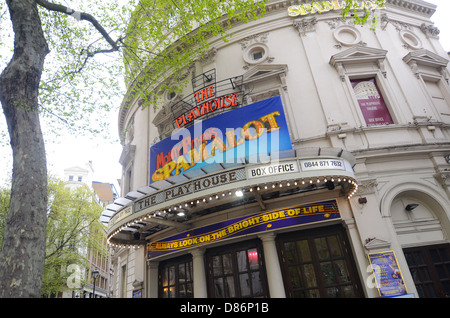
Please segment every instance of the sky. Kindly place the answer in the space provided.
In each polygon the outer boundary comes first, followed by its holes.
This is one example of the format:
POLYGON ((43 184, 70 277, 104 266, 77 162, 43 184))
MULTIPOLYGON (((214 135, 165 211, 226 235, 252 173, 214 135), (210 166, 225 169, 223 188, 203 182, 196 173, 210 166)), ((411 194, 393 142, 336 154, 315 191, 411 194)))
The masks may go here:
POLYGON ((437 5, 436 13, 432 16, 431 20, 435 23, 435 25, 440 31, 440 41, 442 45, 447 52, 450 52, 450 0, 428 0, 425 2, 431 3, 437 5))
MULTIPOLYGON (((79 166, 83 167, 88 161, 92 161, 94 172, 92 178, 95 181, 113 183, 120 192, 117 180, 121 178, 121 166, 118 162, 122 151, 122 147, 118 141, 114 143, 107 142, 102 138, 94 139, 86 137, 68 136, 58 142, 50 142, 46 144, 47 158, 48 168, 49 172, 62 178, 64 169, 74 166, 79 166)), ((450 51, 450 0, 428 0, 427 2, 438 5, 437 12, 433 15, 432 20, 440 31, 440 41, 446 51, 450 51)), ((8 182, 12 168, 12 157, 9 145, 0 145, 0 187, 4 185, 8 182)), ((111 125, 109 133, 116 139, 118 136, 118 112, 111 112, 110 116, 111 120, 111 125)), ((6 125, 3 114, 0 117, 0 132, 6 132, 6 125)))

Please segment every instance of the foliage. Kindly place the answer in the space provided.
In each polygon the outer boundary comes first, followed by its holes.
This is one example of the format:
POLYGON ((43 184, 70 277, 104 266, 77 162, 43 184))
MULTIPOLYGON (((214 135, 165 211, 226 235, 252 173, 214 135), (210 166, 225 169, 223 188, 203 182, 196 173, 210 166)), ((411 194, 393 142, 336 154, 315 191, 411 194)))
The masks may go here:
MULTIPOLYGON (((65 133, 79 134, 107 138, 112 137, 106 133, 110 124, 108 113, 117 110, 124 93, 123 76, 123 61, 119 52, 110 50, 92 24, 85 21, 77 21, 76 17, 49 10, 38 5, 42 26, 50 51, 46 58, 41 80, 38 103, 40 108, 42 124, 47 139, 55 139, 65 133), (102 55, 94 54, 102 50, 102 55)), ((73 3, 78 11, 85 11, 94 13, 102 25, 107 29, 111 36, 119 36, 123 31, 128 20, 127 13, 129 9, 118 0, 110 0, 104 2, 78 1, 73 3)), ((2 49, 0 53, 0 72, 4 69, 12 55, 13 32, 8 19, 9 15, 6 4, 2 1, 0 5, 0 45, 2 49)), ((7 137, 2 130, 0 142, 4 144, 7 137)))
MULTIPOLYGON (((161 90, 173 89, 173 85, 169 85, 168 80, 181 86, 186 69, 210 50, 209 39, 219 37, 226 41, 230 38, 229 28, 236 23, 245 23, 262 17, 265 13, 265 7, 269 0, 203 0, 199 1, 185 0, 128 0, 110 0, 101 2, 77 1, 74 8, 78 12, 91 12, 117 45, 113 49, 92 24, 86 21, 79 21, 77 14, 64 14, 39 6, 42 25, 50 50, 46 60, 40 86, 39 101, 43 123, 47 131, 46 138, 53 138, 67 131, 76 134, 88 134, 92 136, 108 138, 108 134, 103 133, 109 125, 107 113, 117 109, 125 93, 125 82, 133 88, 131 97, 137 95, 148 104, 155 101, 156 96, 150 94, 147 88, 160 86, 161 90)), ((8 17, 6 5, 2 2, 0 6, 0 45, 4 48, 0 53, 0 66, 2 70, 11 54, 12 32, 7 22, 8 17)), ((345 6, 341 13, 343 17, 351 15, 357 24, 365 24, 369 18, 375 18, 369 9, 358 8, 353 0, 345 0, 345 6)), ((5 143, 6 134, 2 130, 0 142, 5 143)), ((373 0, 379 5, 383 5, 386 0, 373 0)))
MULTIPOLYGON (((145 0, 139 2, 132 14, 124 41, 123 54, 127 69, 125 73, 127 86, 131 87, 130 99, 138 95, 145 105, 154 104, 158 97, 152 93, 155 87, 160 91, 180 90, 188 68, 210 50, 210 40, 220 38, 226 42, 232 34, 228 32, 230 27, 239 23, 246 23, 264 16, 266 7, 269 0, 237 0, 233 1, 221 0, 203 0, 199 1, 183 0, 178 1, 170 0, 145 0)), ((356 24, 364 24, 369 21, 372 27, 376 25, 377 17, 369 6, 365 7, 361 6, 362 1, 344 0, 345 4, 341 14, 344 18, 351 16, 356 24)), ((386 0, 374 0, 379 7, 383 7, 386 0)))
MULTIPOLYGON (((341 13, 344 19, 349 16, 352 16, 354 19, 354 23, 362 25, 369 22, 373 30, 377 26, 377 22, 379 17, 373 13, 370 6, 363 6, 362 4, 363 2, 358 3, 358 2, 351 0, 346 0, 345 5, 341 13)), ((377 7, 381 8, 385 7, 386 0, 373 0, 377 7)))
MULTIPOLYGON (((107 115, 110 111, 117 110, 124 92, 122 61, 119 52, 110 52, 105 50, 102 57, 93 53, 102 50, 106 46, 101 36, 91 24, 59 12, 54 12, 40 7, 40 13, 42 24, 51 53, 47 56, 40 87, 39 102, 42 116, 45 120, 46 128, 53 134, 59 134, 62 128, 66 131, 77 134, 85 134, 98 137, 107 137, 106 131, 109 124, 107 115)), ((124 28, 125 18, 119 9, 117 0, 102 2, 80 1, 75 9, 80 11, 95 12, 102 24, 112 35, 124 28)))
POLYGON ((3 235, 6 224, 6 220, 9 208, 10 202, 10 197, 11 191, 10 189, 0 187, 0 248, 2 245, 3 239, 3 235))
POLYGON ((160 86, 160 90, 174 89, 169 83, 181 85, 188 67, 195 61, 207 53, 210 48, 208 41, 212 38, 221 38, 226 42, 231 35, 228 31, 233 23, 245 23, 263 16, 265 12, 265 5, 267 1, 249 0, 236 0, 232 1, 220 0, 204 0, 198 1, 182 0, 178 1, 170 0, 155 1, 151 0, 139 1, 132 15, 124 42, 124 57, 127 68, 126 77, 126 82, 132 89, 131 98, 138 93, 145 104, 152 104, 157 96, 152 96, 147 88, 160 86))
POLYGON ((47 233, 46 256, 41 294, 48 294, 55 293, 67 286, 67 279, 70 274, 67 270, 67 265, 76 264, 83 268, 87 268, 87 251, 106 253, 102 244, 104 240, 104 229, 99 220, 102 208, 96 201, 94 192, 85 185, 70 189, 66 187, 63 181, 53 178, 49 178, 49 207, 47 219, 47 233))
MULTIPOLYGON (((106 255, 104 244, 104 228, 99 219, 102 209, 100 205, 96 202, 95 193, 85 185, 72 189, 66 187, 64 182, 54 177, 49 177, 48 192, 49 199, 47 215, 46 255, 41 293, 48 295, 63 291, 67 286, 67 279, 72 273, 66 268, 73 263, 83 269, 87 267, 87 251, 106 255)), ((0 189, 0 240, 1 240, 9 205, 10 190, 0 189)), ((83 276, 79 283, 83 284, 83 276)))

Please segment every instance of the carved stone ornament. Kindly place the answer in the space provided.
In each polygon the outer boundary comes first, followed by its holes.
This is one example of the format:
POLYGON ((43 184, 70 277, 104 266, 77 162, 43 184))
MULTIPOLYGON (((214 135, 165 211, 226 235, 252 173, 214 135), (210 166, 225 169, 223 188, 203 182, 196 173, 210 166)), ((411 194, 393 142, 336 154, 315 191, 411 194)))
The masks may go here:
POLYGON ((316 17, 312 17, 314 18, 304 19, 300 19, 294 20, 293 24, 294 28, 298 31, 300 36, 304 36, 309 32, 314 32, 316 29, 316 25, 318 21, 316 17))
POLYGON ((387 249, 391 248, 390 247, 391 243, 385 240, 376 238, 377 237, 370 237, 366 239, 364 243, 364 247, 370 252, 387 249))
POLYGON ((440 33, 440 31, 438 28, 431 25, 426 25, 424 22, 420 27, 421 31, 428 37, 434 38, 438 38, 440 33))
POLYGON ((368 180, 360 180, 359 183, 358 194, 361 195, 372 194, 376 192, 377 190, 378 183, 376 179, 372 179, 368 180))
POLYGON ((419 80, 422 69, 424 73, 427 69, 434 68, 438 74, 444 77, 444 79, 448 82, 447 74, 445 70, 449 62, 450 61, 430 51, 425 49, 415 51, 411 52, 404 57, 403 61, 410 66, 413 72, 419 80))
POLYGON ((217 54, 217 49, 215 48, 213 48, 210 50, 202 56, 201 56, 199 60, 202 65, 205 65, 214 62, 217 54))
POLYGON ((265 33, 261 33, 249 36, 245 38, 241 41, 238 43, 241 45, 241 49, 244 50, 248 48, 251 44, 258 43, 266 43, 268 40, 267 41, 269 32, 268 34, 267 32, 265 33))
POLYGON ((342 81, 344 81, 346 76, 345 65, 349 64, 348 65, 356 63, 365 64, 369 63, 377 65, 377 66, 385 78, 387 73, 384 62, 386 57, 387 51, 375 48, 366 47, 360 46, 354 46, 340 53, 333 55, 330 60, 330 64, 335 67, 342 81))

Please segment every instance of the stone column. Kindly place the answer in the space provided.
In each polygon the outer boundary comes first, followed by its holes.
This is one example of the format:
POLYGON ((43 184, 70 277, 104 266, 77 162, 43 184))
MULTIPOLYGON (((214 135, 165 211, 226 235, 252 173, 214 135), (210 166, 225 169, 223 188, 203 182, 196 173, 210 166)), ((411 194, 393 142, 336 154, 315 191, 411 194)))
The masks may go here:
POLYGON ((205 267, 204 256, 205 249, 199 248, 191 251, 193 258, 193 280, 194 298, 207 298, 207 284, 205 267))
POLYGON ((150 262, 147 262, 147 268, 148 274, 147 279, 147 289, 148 287, 147 296, 149 298, 158 298, 158 270, 159 262, 152 261, 148 261, 150 262))
POLYGON ((266 233, 258 236, 262 240, 264 252, 265 267, 266 269, 269 288, 270 296, 272 298, 284 298, 286 297, 280 265, 277 251, 275 241, 275 233, 266 233))

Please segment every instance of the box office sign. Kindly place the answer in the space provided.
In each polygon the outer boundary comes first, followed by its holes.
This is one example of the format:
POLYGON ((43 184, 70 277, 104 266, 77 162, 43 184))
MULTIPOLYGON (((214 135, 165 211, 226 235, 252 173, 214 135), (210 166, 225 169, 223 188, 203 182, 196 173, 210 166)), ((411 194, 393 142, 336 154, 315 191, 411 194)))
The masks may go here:
POLYGON ((396 297, 400 296, 407 295, 407 291, 404 282, 394 251, 386 251, 382 252, 372 253, 368 255, 375 279, 378 290, 381 297, 396 297))
POLYGON ((298 164, 297 161, 285 161, 287 162, 282 162, 254 167, 249 167, 247 170, 247 178, 252 178, 263 177, 267 176, 285 174, 299 172, 298 164))
POLYGON ((325 221, 340 218, 340 215, 336 200, 330 200, 306 205, 296 206, 284 209, 263 212, 210 225, 192 230, 158 241, 152 242, 147 244, 147 258, 150 259, 170 253, 211 243, 230 238, 256 233, 283 228, 291 226, 325 221))
MULTIPOLYGON (((292 17, 302 16, 312 14, 319 14, 331 11, 341 10, 345 9, 347 3, 343 0, 333 0, 329 1, 311 1, 308 3, 303 3, 295 5, 288 7, 288 15, 292 17)), ((350 10, 355 10, 359 9, 368 10, 382 9, 385 5, 385 1, 365 0, 359 1, 353 0, 350 5, 350 10)))
POLYGON ((202 121, 196 121, 194 125, 177 131, 167 138, 151 146, 150 151, 150 183, 166 179, 170 177, 182 174, 194 169, 198 169, 213 163, 233 163, 240 162, 242 158, 251 158, 259 163, 257 157, 283 150, 292 149, 292 145, 280 96, 276 96, 250 105, 244 106, 202 121))

